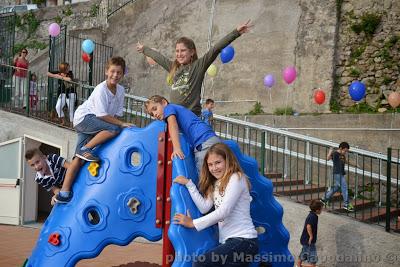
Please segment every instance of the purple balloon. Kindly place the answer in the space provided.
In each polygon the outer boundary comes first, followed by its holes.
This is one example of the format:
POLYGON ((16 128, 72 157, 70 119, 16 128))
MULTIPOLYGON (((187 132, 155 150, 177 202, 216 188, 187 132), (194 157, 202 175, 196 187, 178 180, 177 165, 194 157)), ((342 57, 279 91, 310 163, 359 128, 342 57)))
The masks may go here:
POLYGON ((56 23, 51 23, 49 26, 48 32, 49 30, 49 35, 52 35, 50 36, 55 37, 59 35, 60 33, 60 26, 56 23))
POLYGON ((296 78, 297 74, 295 67, 291 66, 293 67, 286 67, 283 71, 283 78, 287 84, 291 84, 296 78))
POLYGON ((275 79, 273 75, 271 74, 269 74, 265 76, 264 79, 264 85, 269 88, 273 87, 275 83, 275 79))

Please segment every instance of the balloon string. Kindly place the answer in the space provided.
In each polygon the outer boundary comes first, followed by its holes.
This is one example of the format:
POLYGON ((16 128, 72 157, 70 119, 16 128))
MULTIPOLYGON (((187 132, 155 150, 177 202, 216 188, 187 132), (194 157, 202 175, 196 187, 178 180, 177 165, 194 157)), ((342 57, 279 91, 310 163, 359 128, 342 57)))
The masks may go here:
POLYGON ((269 88, 269 94, 270 104, 272 107, 272 91, 271 93, 272 89, 273 88, 269 88))

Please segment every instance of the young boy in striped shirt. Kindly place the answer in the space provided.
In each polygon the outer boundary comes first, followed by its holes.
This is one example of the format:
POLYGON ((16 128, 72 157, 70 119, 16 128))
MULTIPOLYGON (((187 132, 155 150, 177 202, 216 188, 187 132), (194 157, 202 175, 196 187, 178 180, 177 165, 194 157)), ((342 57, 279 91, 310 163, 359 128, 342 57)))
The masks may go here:
POLYGON ((54 195, 51 200, 51 204, 54 205, 56 201, 55 197, 59 192, 62 186, 66 172, 66 169, 69 167, 70 163, 66 161, 63 157, 55 154, 44 155, 39 149, 36 148, 26 151, 25 156, 27 162, 36 172, 35 181, 44 188, 48 191, 52 191, 54 195))

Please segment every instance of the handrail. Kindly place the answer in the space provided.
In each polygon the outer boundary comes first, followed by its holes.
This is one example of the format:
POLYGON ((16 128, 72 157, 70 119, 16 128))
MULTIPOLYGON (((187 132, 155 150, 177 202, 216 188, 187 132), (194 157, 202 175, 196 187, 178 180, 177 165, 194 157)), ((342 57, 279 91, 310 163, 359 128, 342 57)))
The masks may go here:
MULTIPOLYGON (((321 139, 315 137, 311 137, 306 135, 287 131, 280 129, 258 124, 237 119, 216 114, 213 116, 215 120, 216 119, 226 122, 234 123, 242 126, 249 127, 260 130, 271 132, 277 134, 307 141, 312 142, 316 144, 323 145, 330 147, 336 147, 340 144, 329 141, 321 139)), ((387 160, 386 155, 357 148, 352 148, 351 151, 358 154, 384 160, 387 160)), ((132 98, 132 99, 145 102, 148 98, 135 96, 130 94, 126 94, 126 98, 132 98)), ((398 163, 400 159, 392 158, 392 162, 398 163)))

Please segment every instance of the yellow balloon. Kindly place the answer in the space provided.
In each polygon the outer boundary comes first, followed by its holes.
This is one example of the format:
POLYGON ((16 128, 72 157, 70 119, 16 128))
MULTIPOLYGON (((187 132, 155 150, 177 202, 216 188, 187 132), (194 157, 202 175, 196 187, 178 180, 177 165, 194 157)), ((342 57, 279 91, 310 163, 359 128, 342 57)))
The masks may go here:
POLYGON ((167 84, 170 86, 172 86, 173 82, 173 80, 171 76, 169 74, 166 79, 167 84))
POLYGON ((207 72, 207 74, 212 77, 215 77, 217 74, 217 67, 213 64, 212 64, 208 67, 207 72))

